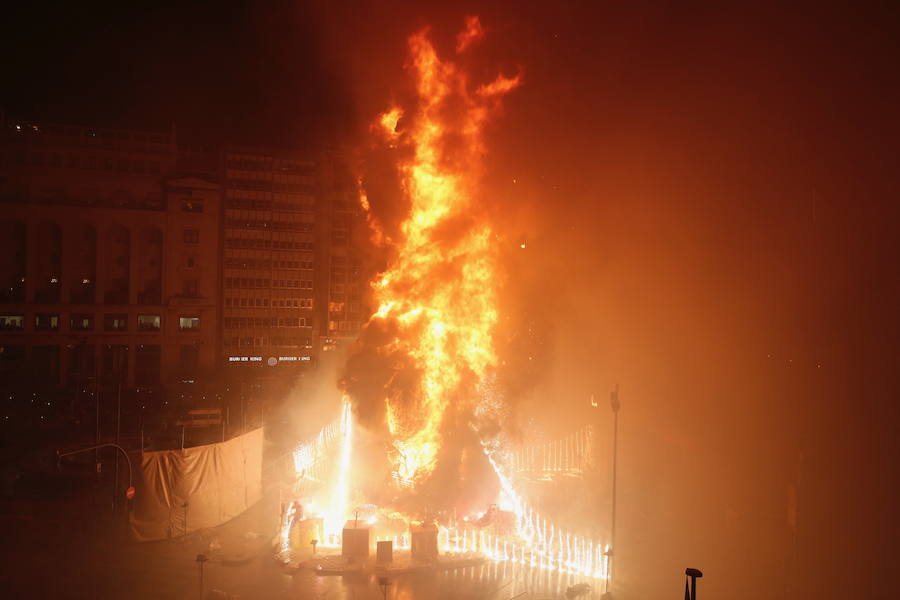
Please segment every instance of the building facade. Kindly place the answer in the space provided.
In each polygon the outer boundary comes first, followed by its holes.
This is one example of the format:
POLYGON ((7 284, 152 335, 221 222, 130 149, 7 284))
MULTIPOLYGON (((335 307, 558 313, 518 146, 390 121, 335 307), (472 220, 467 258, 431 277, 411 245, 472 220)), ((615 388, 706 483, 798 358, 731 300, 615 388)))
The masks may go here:
POLYGON ((316 274, 320 249, 317 238, 319 223, 319 181, 317 165, 312 157, 293 152, 267 149, 224 148, 221 155, 221 178, 224 189, 223 244, 222 249, 223 312, 221 364, 229 370, 277 366, 300 367, 313 361, 315 342, 320 332, 320 324, 315 317, 315 309, 321 301, 316 274))
POLYGON ((151 388, 201 381, 232 382, 261 375, 292 376, 315 365, 320 354, 355 339, 367 314, 359 248, 368 237, 347 152, 333 149, 311 152, 267 148, 226 147, 200 152, 179 146, 174 134, 31 123, 0 118, 0 377, 8 382, 39 383, 55 386, 151 388))
POLYGON ((366 281, 363 271, 363 263, 360 249, 364 248, 370 234, 361 210, 358 187, 346 152, 333 150, 324 152, 321 160, 322 168, 323 234, 327 236, 323 245, 323 275, 326 279, 327 311, 321 315, 325 325, 323 333, 323 349, 357 339, 362 323, 368 318, 369 311, 365 304, 366 298, 366 281))
POLYGON ((287 371, 315 364, 321 352, 332 350, 340 340, 355 339, 364 316, 360 260, 352 236, 360 234, 361 217, 354 181, 344 152, 333 150, 306 153, 268 148, 227 148, 222 151, 221 178, 224 187, 223 306, 222 363, 227 367, 272 374, 271 366, 287 371))
POLYGON ((220 185, 207 178, 175 173, 177 147, 173 134, 40 124, 3 119, 0 137, 0 376, 9 384, 18 381, 53 385, 154 387, 213 371, 218 344, 219 306, 220 185))

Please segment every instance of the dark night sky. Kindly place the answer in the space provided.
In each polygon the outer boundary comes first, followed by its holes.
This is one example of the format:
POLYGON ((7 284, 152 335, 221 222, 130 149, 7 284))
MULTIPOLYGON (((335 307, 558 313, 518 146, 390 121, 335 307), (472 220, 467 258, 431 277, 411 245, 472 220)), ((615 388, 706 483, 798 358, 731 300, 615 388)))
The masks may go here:
POLYGON ((720 597, 757 597, 760 572, 774 569, 778 589, 792 588, 794 597, 832 597, 860 572, 859 597, 887 597, 882 578, 896 572, 900 529, 895 512, 900 444, 898 440, 900 170, 898 166, 900 17, 895 1, 833 10, 822 2, 790 7, 674 2, 473 3, 331 2, 57 3, 23 3, 3 10, 0 104, 10 115, 54 121, 158 129, 176 125, 180 136, 284 144, 357 141, 366 124, 403 86, 404 37, 428 23, 440 44, 452 39, 466 14, 477 13, 492 31, 482 51, 487 71, 525 69, 525 85, 510 96, 491 138, 490 186, 505 214, 506 234, 527 237, 536 252, 514 270, 513 284, 531 312, 543 312, 554 339, 546 392, 572 396, 619 381, 631 421, 624 425, 624 510, 622 560, 637 565, 634 587, 647 598, 679 592, 654 568, 696 559, 719 576, 704 583, 720 597), (784 539, 757 532, 784 513, 784 484, 796 479, 800 460, 798 562, 790 568, 784 539), (734 558, 733 545, 756 549, 752 561, 734 558), (697 497, 686 491, 684 472, 697 478, 697 497), (718 525, 703 533, 703 517, 718 525))

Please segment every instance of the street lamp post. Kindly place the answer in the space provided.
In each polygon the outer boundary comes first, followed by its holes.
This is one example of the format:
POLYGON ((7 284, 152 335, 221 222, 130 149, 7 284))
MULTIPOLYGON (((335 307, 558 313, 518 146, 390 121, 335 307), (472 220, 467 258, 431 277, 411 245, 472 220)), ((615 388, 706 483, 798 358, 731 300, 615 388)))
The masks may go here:
POLYGON ((697 600, 696 579, 703 577, 703 573, 699 570, 695 568, 687 568, 685 571, 686 576, 690 579, 690 587, 689 589, 687 579, 685 585, 685 600, 697 600))
POLYGON ((203 598, 203 587, 204 565, 205 562, 208 561, 208 557, 204 554, 198 554, 196 557, 196 561, 199 565, 199 596, 200 600, 204 599, 203 598))
MULTIPOLYGON (((119 360, 118 371, 116 421, 116 434, 115 443, 120 445, 121 412, 122 378, 121 359, 120 355, 119 360)), ((119 456, 116 452, 116 457, 114 477, 113 496, 113 511, 117 509, 119 478, 119 456)))
POLYGON ((616 384, 610 395, 610 403, 613 414, 613 445, 612 468, 611 499, 610 548, 608 552, 608 566, 607 577, 605 583, 605 595, 609 595, 610 582, 612 578, 615 550, 616 552, 616 514, 617 492, 617 448, 618 426, 618 413, 620 408, 620 404, 618 396, 618 384, 616 384))
POLYGON ((387 600, 388 589, 391 584, 390 578, 386 577, 379 577, 378 581, 380 588, 381 586, 383 596, 383 600, 387 600))
MULTIPOLYGON (((57 451, 58 467, 60 459, 66 456, 92 451, 99 452, 100 448, 110 447, 114 448, 125 457, 128 468, 128 488, 126 491, 126 497, 128 501, 134 499, 135 491, 133 486, 132 471, 132 465, 127 452, 123 447, 115 443, 102 443, 75 450, 64 452, 57 451)), ((127 537, 127 527, 125 533, 127 537)), ((125 515, 128 516, 127 510, 125 515)))

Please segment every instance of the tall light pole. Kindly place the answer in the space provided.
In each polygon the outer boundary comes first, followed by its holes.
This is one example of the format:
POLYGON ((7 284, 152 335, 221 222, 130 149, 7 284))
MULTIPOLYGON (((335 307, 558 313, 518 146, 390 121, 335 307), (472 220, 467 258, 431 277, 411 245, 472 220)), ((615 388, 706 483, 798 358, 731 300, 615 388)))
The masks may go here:
MULTIPOLYGON (((132 465, 127 452, 123 447, 116 443, 103 443, 65 452, 57 451, 58 465, 60 460, 64 457, 93 450, 97 454, 101 448, 110 447, 114 448, 119 452, 125 457, 128 468, 128 487, 125 494, 127 500, 132 500, 135 496, 135 490, 133 486, 132 471, 132 465)), ((128 510, 125 511, 126 521, 125 535, 127 539, 128 531, 127 526, 128 510)))
POLYGON ((388 589, 391 584, 391 580, 387 577, 379 577, 378 580, 379 586, 381 587, 383 598, 383 600, 387 600, 388 589))
POLYGON ((614 558, 613 558, 616 551, 616 512, 617 490, 617 448, 618 426, 618 413, 620 408, 620 404, 618 396, 618 384, 616 384, 610 395, 610 402, 613 415, 613 445, 612 468, 611 503, 610 546, 608 553, 609 560, 607 576, 605 584, 605 595, 609 595, 609 588, 612 577, 614 558))
POLYGON ((204 563, 208 561, 208 557, 204 554, 198 554, 196 557, 196 561, 199 565, 199 596, 200 600, 203 600, 203 587, 204 563))
MULTIPOLYGON (((116 422, 116 434, 115 443, 120 445, 121 406, 122 384, 123 375, 122 370, 123 357, 118 352, 117 363, 117 399, 116 422)), ((115 511, 117 506, 117 494, 119 482, 119 456, 116 452, 115 470, 113 492, 113 511, 115 511)))

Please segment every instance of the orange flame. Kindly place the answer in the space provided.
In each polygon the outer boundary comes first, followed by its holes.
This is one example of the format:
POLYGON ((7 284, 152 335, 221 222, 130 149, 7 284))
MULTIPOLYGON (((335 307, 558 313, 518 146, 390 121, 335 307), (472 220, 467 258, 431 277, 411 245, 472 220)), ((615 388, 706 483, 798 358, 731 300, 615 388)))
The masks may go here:
MULTIPOLYGON (((487 222, 471 222, 484 152, 483 129, 499 97, 519 84, 519 77, 501 77, 470 92, 468 74, 452 62, 441 61, 424 30, 409 39, 419 103, 405 118, 402 143, 410 145, 410 158, 400 166, 402 188, 410 203, 410 212, 402 223, 394 261, 373 285, 378 308, 372 320, 390 321, 397 332, 389 348, 413 360, 418 378, 413 399, 389 390, 386 401, 388 429, 395 442, 395 474, 407 484, 427 476, 433 470, 441 440, 440 427, 450 401, 471 401, 471 391, 466 382, 479 381, 496 361, 492 336, 497 320, 497 277, 493 230, 487 222)), ((391 145, 400 141, 396 129, 403 112, 396 107, 379 116, 377 124, 391 145)), ((470 18, 457 40, 459 53, 484 33, 477 18, 470 18)))

